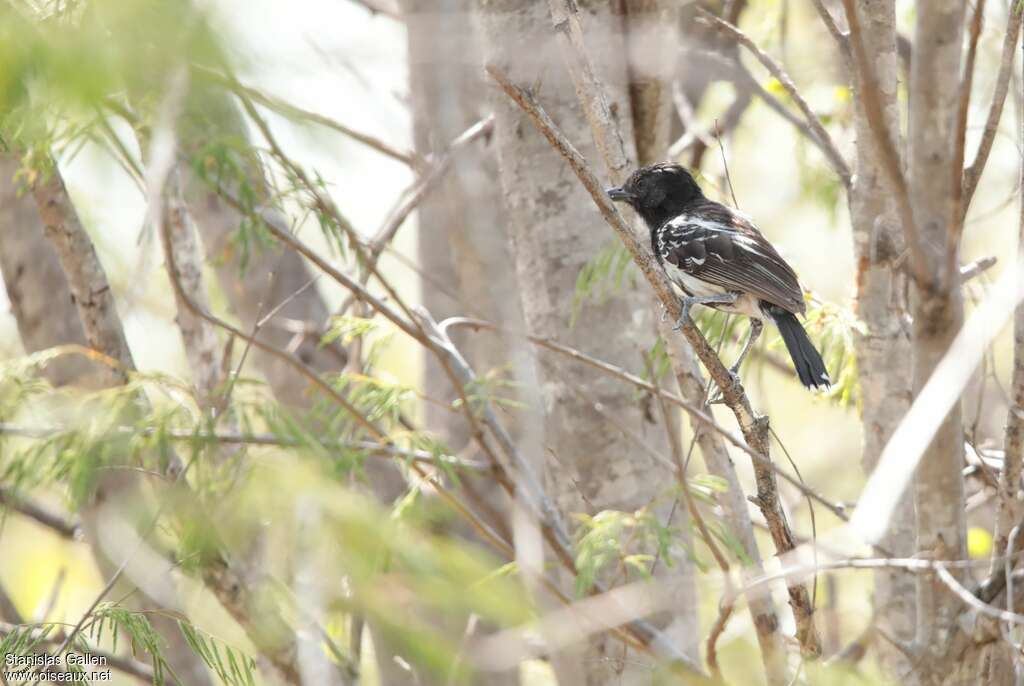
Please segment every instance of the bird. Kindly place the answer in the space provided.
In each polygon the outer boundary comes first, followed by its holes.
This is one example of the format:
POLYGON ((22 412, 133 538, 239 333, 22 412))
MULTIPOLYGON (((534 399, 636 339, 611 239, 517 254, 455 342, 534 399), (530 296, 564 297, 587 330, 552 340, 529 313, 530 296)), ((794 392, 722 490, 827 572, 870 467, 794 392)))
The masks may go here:
POLYGON ((761 332, 765 319, 776 326, 789 353, 799 379, 806 388, 827 389, 831 383, 825 364, 797 317, 806 313, 803 292, 795 272, 747 216, 732 208, 707 198, 690 172, 678 164, 662 163, 639 168, 620 186, 607 189, 606 194, 614 201, 627 203, 641 216, 649 228, 651 244, 658 263, 672 282, 683 294, 677 329, 688 319, 692 305, 699 304, 725 312, 749 316, 751 324, 750 332, 738 358, 729 371, 737 382, 739 366, 761 332))

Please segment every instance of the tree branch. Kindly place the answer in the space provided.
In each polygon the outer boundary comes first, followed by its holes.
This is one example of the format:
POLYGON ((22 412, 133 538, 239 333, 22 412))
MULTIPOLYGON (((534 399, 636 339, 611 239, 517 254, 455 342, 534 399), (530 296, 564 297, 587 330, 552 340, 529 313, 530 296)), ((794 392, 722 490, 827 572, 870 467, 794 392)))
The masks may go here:
POLYGON ((1010 7, 1000 60, 1000 64, 992 99, 983 129, 982 137, 973 160, 968 168, 964 171, 961 211, 965 217, 992 149, 1008 91, 1013 70, 1015 50, 1020 34, 1024 10, 1019 3, 1013 2, 1010 7))
POLYGON ((976 0, 970 31, 967 53, 960 85, 955 136, 954 137, 954 152, 952 189, 954 213, 952 218, 954 235, 962 234, 966 212, 964 208, 964 195, 963 172, 968 117, 977 53, 977 48, 982 28, 985 5, 985 0, 976 0))
POLYGON ((857 85, 860 91, 862 104, 879 153, 882 170, 894 190, 910 256, 910 267, 916 281, 923 286, 931 283, 933 276, 922 247, 921 240, 911 203, 907 182, 904 176, 894 137, 896 132, 889 131, 879 96, 878 80, 865 50, 859 19, 853 0, 842 0, 850 29, 850 40, 852 44, 857 85))
POLYGON ((321 114, 303 109, 281 99, 240 83, 233 78, 201 65, 192 65, 193 69, 239 95, 245 97, 287 117, 311 122, 337 132, 414 169, 420 169, 425 167, 423 160, 413 152, 401 150, 376 137, 360 132, 321 114))
POLYGON ((698 6, 697 10, 700 17, 711 26, 728 35, 748 49, 781 84, 799 108, 826 158, 845 187, 849 190, 851 183, 851 172, 845 160, 836 147, 830 136, 786 72, 751 39, 741 30, 698 6))
POLYGON ((43 526, 53 531, 63 538, 70 540, 77 540, 81 533, 81 523, 52 511, 30 500, 15 494, 5 487, 0 486, 0 507, 7 508, 37 522, 43 526))

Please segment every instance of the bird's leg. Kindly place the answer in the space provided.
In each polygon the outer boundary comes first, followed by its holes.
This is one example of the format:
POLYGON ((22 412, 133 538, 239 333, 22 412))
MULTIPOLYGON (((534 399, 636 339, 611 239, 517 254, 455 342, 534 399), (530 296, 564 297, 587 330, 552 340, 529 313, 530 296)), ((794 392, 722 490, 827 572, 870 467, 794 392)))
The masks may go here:
POLYGON ((738 296, 734 293, 726 293, 698 296, 689 296, 681 298, 680 302, 681 312, 679 317, 676 321, 673 329, 677 331, 681 329, 684 322, 690 318, 690 310, 694 304, 710 305, 719 304, 727 305, 735 303, 738 296))
MULTIPOLYGON (((728 370, 734 384, 740 383, 739 371, 741 364, 760 335, 763 329, 763 322, 759 319, 751 318, 750 323, 750 330, 746 341, 737 359, 728 370)), ((709 400, 709 404, 717 404, 723 401, 722 391, 719 387, 709 400)))
POLYGON ((759 337, 763 329, 763 322, 759 319, 751 318, 750 323, 750 328, 748 337, 738 357, 730 369, 732 373, 737 374, 743 361, 759 337))

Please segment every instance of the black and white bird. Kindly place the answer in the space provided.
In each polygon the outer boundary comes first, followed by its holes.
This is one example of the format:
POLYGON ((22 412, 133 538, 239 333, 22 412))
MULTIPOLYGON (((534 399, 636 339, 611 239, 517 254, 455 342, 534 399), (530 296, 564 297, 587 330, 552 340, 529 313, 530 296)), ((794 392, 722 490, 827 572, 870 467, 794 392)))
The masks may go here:
POLYGON ((657 164, 636 170, 622 186, 606 191, 611 199, 628 203, 640 214, 649 227, 652 247, 659 263, 674 284, 684 293, 680 323, 689 316, 691 305, 700 304, 726 312, 746 315, 751 318, 750 335, 731 371, 735 375, 744 357, 760 333, 765 319, 776 325, 791 357, 800 381, 808 388, 827 388, 831 383, 823 361, 796 316, 806 311, 802 289, 794 271, 747 217, 735 210, 707 198, 690 173, 678 164, 657 164))

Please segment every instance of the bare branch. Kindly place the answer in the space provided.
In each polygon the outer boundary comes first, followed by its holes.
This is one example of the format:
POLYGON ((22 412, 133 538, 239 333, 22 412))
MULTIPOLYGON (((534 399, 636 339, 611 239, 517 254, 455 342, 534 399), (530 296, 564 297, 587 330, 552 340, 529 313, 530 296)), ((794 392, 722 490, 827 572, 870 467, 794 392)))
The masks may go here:
POLYGON ((802 112, 808 125, 833 169, 848 190, 851 183, 851 173, 845 160, 836 147, 830 136, 786 72, 751 39, 738 28, 698 6, 698 15, 713 27, 728 35, 748 49, 781 84, 802 112))
MULTIPOLYGON (((997 508, 994 535, 994 554, 999 554, 1007 549, 1011 530, 1024 519, 1024 506, 1018 497, 1024 465, 1024 305, 1018 303, 1013 313, 1013 363, 1004 441, 1004 457, 997 490, 999 497, 997 508)), ((1022 201, 1018 223, 1017 264, 1021 265, 1024 258, 1024 201, 1022 201)), ((1021 191, 1024 191, 1024 161, 1022 161, 1018 181, 1021 191)), ((1023 287, 1024 274, 1017 272, 1018 290, 1023 287)), ((1020 133, 1024 137, 1024 124, 1020 133)))
POLYGON ((77 540, 81 532, 81 524, 30 500, 14 493, 4 487, 0 486, 0 507, 7 508, 33 520, 68 540, 77 540))
MULTIPOLYGON (((15 177, 21 166, 17 154, 0 154, 0 271, 23 347, 27 353, 31 353, 69 343, 86 344, 85 335, 71 299, 66 277, 53 247, 45 237, 37 208, 31 195, 21 192, 15 177)), ((87 385, 97 369, 89 359, 81 355, 60 357, 47 365, 41 372, 56 387, 68 384, 87 385)))
MULTIPOLYGON (((827 160, 829 154, 827 146, 828 142, 823 143, 814 132, 807 120, 793 112, 774 95, 766 90, 743 63, 737 59, 705 50, 683 48, 683 54, 699 56, 701 60, 713 63, 716 68, 721 69, 723 76, 733 82, 740 92, 749 92, 759 97, 766 105, 787 122, 802 136, 821 151, 827 160)), ((669 156, 674 157, 691 144, 698 135, 702 136, 700 145, 707 145, 703 138, 710 138, 705 134, 693 131, 691 125, 687 124, 685 134, 670 147, 669 156)), ((730 112, 746 103, 746 99, 738 99, 730 108, 730 112)), ((684 121, 689 118, 685 110, 680 116, 684 121)), ((729 126, 723 126, 723 131, 729 130, 729 126)))
POLYGON ((961 213, 966 215, 989 157, 995 139, 1009 87, 1013 69, 1015 51, 1020 34, 1024 10, 1019 3, 1011 3, 1000 59, 1000 65, 990 107, 985 122, 982 135, 974 159, 964 173, 961 213))
POLYGON ((861 101, 878 149, 882 169, 894 190, 910 256, 910 267, 916 281, 923 286, 930 283, 933 277, 926 258, 911 204, 907 182, 904 176, 894 137, 896 132, 889 131, 879 96, 878 80, 866 53, 858 15, 853 0, 842 0, 850 29, 850 37, 853 47, 856 80, 861 96, 861 101))
POLYGON ((840 30, 834 18, 822 0, 811 0, 814 6, 826 28, 835 41, 841 53, 849 65, 851 59, 849 42, 847 34, 840 30))
POLYGON ((965 283, 978 276, 986 272, 994 266, 998 260, 996 256, 987 256, 966 264, 960 266, 960 277, 961 283, 965 283))
MULTIPOLYGON (((165 254, 173 254, 173 259, 167 258, 168 268, 173 263, 179 271, 170 277, 180 283, 182 291, 187 292, 190 298, 205 308, 207 304, 206 291, 203 284, 201 257, 193 226, 182 196, 179 172, 176 168, 171 170, 167 186, 163 212, 160 220, 166 227, 160 232, 165 254)), ((212 412, 219 406, 218 395, 222 390, 224 360, 222 347, 211 324, 193 314, 178 298, 177 323, 181 333, 194 384, 198 392, 199 404, 204 410, 212 412)))
POLYGON ((270 95, 251 87, 243 85, 233 78, 199 65, 193 65, 193 69, 239 95, 245 97, 285 116, 314 123, 342 134, 414 169, 424 168, 423 160, 413 152, 400 150, 376 137, 359 132, 343 124, 321 114, 303 109, 277 97, 270 95))
MULTIPOLYGON (((813 488, 790 475, 772 461, 752 449, 743 439, 716 422, 712 415, 691 402, 680 397, 617 366, 550 339, 527 335, 527 340, 546 349, 569 357, 633 385, 638 388, 664 399, 682 409, 699 425, 709 429, 748 455, 754 460, 763 464, 804 494, 821 504, 842 521, 849 521, 845 508, 826 498, 813 488)), ((516 334, 491 323, 480 320, 461 318, 453 318, 441 323, 442 327, 464 326, 472 328, 479 328, 516 334)))
POLYGON ((967 53, 960 85, 954 146, 953 170, 955 175, 952 181, 954 214, 954 233, 959 234, 963 232, 963 220, 966 214, 963 205, 964 185, 962 180, 969 108, 973 83, 978 42, 981 34, 985 5, 985 0, 976 0, 970 30, 967 53))
POLYGON ((41 181, 33 185, 31 190, 42 218, 47 236, 56 249, 79 313, 88 343, 91 347, 112 357, 120 363, 120 367, 105 369, 109 384, 122 385, 127 381, 127 370, 134 370, 135 365, 122 329, 116 306, 103 268, 99 261, 94 248, 78 218, 58 170, 55 165, 41 181))
POLYGON ((463 148, 482 137, 490 136, 493 130, 494 120, 493 114, 485 118, 469 127, 449 144, 448 148, 437 160, 432 160, 429 171, 409 189, 406 199, 370 242, 369 256, 374 265, 385 248, 392 241, 398 230, 423 199, 435 188, 451 166, 455 154, 463 148))

